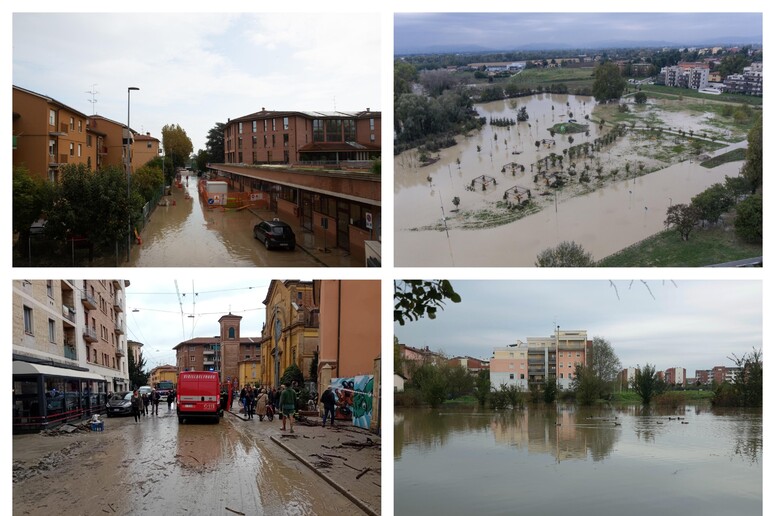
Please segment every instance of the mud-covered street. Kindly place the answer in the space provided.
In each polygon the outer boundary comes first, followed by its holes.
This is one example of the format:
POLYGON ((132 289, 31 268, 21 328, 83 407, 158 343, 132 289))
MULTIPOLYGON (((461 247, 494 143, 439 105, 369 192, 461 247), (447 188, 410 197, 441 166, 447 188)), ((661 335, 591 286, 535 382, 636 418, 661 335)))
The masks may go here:
POLYGON ((243 421, 239 416, 227 413, 218 424, 206 422, 179 423, 174 410, 161 406, 158 416, 146 416, 138 424, 130 417, 106 419, 104 432, 78 431, 56 435, 41 434, 13 436, 13 513, 19 515, 68 514, 77 515, 120 514, 301 515, 378 513, 380 509, 380 452, 366 432, 353 428, 325 428, 297 425, 295 434, 282 434, 280 421, 243 421), (338 446, 342 441, 368 444, 371 450, 338 446), (333 485, 340 485, 358 501, 358 506, 333 485), (350 491, 346 486, 350 482, 360 487, 350 491), (322 457, 325 462, 315 464, 315 457, 322 457), (314 471, 318 466, 322 476, 314 471))

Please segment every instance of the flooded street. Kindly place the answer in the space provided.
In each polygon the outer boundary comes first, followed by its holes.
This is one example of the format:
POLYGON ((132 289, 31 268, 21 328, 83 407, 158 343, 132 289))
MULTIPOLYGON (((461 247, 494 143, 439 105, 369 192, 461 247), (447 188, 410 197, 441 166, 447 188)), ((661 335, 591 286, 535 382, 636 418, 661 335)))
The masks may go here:
MULTIPOLYGON (((691 159, 667 167, 652 158, 639 156, 631 150, 631 140, 643 138, 639 133, 627 136, 588 159, 580 156, 572 160, 562 152, 571 146, 593 141, 607 130, 584 119, 594 108, 594 100, 588 97, 543 94, 536 96, 477 105, 478 112, 488 118, 515 118, 518 107, 526 106, 531 119, 508 128, 487 125, 479 132, 466 137, 457 136, 457 146, 439 151, 439 161, 424 167, 419 166, 416 150, 395 157, 395 263, 399 266, 533 266, 538 253, 565 240, 575 240, 598 260, 663 230, 666 211, 670 204, 688 203, 693 196, 729 176, 736 177, 743 163, 735 161, 709 170, 691 159), (534 179, 534 164, 552 154, 557 161, 556 168, 567 170, 570 162, 589 163, 591 167, 602 166, 606 179, 601 185, 593 176, 589 187, 579 185, 575 178, 563 189, 549 188, 534 179), (533 202, 543 208, 538 212, 508 219, 505 210, 494 208, 507 191, 531 189, 533 202), (588 123, 588 133, 550 135, 547 128, 569 120, 571 114, 580 123, 588 123), (471 180, 482 175, 494 178, 498 183, 470 189, 471 180), (459 213, 453 211, 453 197, 459 198, 459 213), (506 168, 512 163, 524 166, 525 170, 506 168), (555 143, 542 143, 545 138, 555 143), (618 175, 611 179, 613 169, 618 175), (643 169, 646 175, 637 176, 643 169)), ((658 151, 658 143, 644 143, 658 151)))
MULTIPOLYGON (((278 422, 244 422, 228 414, 217 424, 196 422, 179 424, 175 412, 162 407, 159 416, 147 416, 138 424, 130 417, 107 419, 106 431, 57 437, 23 436, 28 447, 47 445, 63 451, 64 456, 52 471, 43 472, 13 485, 13 514, 138 514, 287 515, 362 514, 358 508, 310 470, 269 440, 278 431, 278 422)), ((14 461, 23 460, 28 450, 14 450, 14 461)))
POLYGON ((134 246, 127 266, 150 267, 180 266, 185 267, 283 266, 319 266, 319 263, 298 247, 293 251, 268 251, 253 237, 252 227, 263 219, 246 209, 238 211, 222 211, 218 209, 205 209, 199 199, 197 187, 198 179, 192 175, 183 190, 173 187, 173 196, 162 198, 168 201, 169 206, 157 206, 151 216, 151 220, 141 233, 142 245, 134 246), (192 198, 185 199, 184 189, 192 198))
POLYGON ((583 408, 570 405, 531 407, 525 411, 431 410, 396 410, 395 433, 395 514, 519 514, 542 515, 571 514, 582 516, 603 514, 652 515, 711 514, 758 515, 762 513, 762 418, 760 410, 725 409, 717 410, 698 405, 663 411, 632 406, 612 408, 583 408))

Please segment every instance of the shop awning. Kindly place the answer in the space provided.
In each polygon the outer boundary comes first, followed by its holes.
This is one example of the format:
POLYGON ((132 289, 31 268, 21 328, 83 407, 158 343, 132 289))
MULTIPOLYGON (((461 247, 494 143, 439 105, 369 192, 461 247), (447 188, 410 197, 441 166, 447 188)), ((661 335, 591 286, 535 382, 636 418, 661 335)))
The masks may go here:
POLYGON ((97 374, 86 371, 81 371, 40 364, 35 364, 22 361, 13 361, 13 375, 42 375, 51 376, 70 377, 91 380, 106 381, 105 377, 97 374))

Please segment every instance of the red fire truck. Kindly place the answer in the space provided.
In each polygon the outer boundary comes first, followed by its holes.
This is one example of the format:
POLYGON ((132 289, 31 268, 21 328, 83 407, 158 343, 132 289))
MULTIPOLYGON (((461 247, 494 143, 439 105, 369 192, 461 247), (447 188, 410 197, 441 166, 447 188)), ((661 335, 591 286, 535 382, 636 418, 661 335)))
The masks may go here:
POLYGON ((220 384, 218 372, 200 371, 185 371, 179 373, 176 398, 177 414, 180 423, 187 418, 198 417, 213 418, 217 423, 222 415, 220 403, 220 384))

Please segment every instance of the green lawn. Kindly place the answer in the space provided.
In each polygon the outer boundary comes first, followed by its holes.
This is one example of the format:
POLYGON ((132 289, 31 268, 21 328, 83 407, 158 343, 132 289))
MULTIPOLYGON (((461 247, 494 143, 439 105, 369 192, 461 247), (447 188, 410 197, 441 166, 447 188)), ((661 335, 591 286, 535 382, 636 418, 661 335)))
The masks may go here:
POLYGON ((649 97, 658 98, 661 94, 662 98, 687 97, 696 98, 719 102, 728 102, 746 104, 753 106, 762 106, 762 97, 737 94, 729 94, 713 95, 700 93, 696 90, 658 85, 642 85, 641 90, 647 93, 649 97))
POLYGON ((689 241, 682 241, 677 230, 666 230, 599 261, 597 265, 603 267, 692 267, 703 266, 762 256, 762 244, 749 244, 738 240, 733 230, 714 227, 709 229, 698 228, 691 233, 689 241))
POLYGON ((554 84, 565 84, 571 90, 578 88, 591 88, 593 84, 593 69, 589 68, 574 68, 536 69, 528 69, 508 79, 508 82, 515 84, 522 87, 530 87, 535 88, 539 86, 545 87, 554 84))

